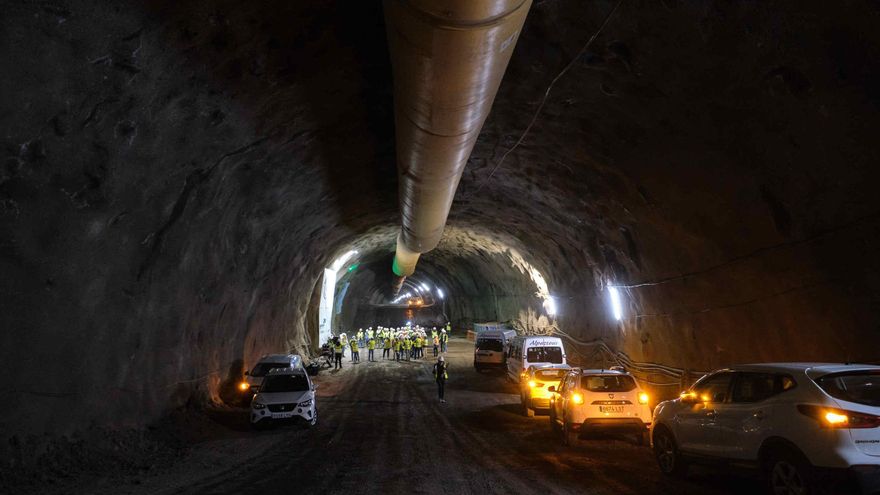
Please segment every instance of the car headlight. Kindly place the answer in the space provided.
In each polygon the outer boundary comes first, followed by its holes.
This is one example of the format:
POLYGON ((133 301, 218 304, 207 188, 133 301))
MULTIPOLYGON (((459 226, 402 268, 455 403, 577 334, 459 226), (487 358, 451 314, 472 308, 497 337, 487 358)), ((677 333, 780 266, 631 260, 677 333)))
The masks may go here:
POLYGON ((312 402, 312 398, 307 400, 300 403, 299 404, 300 407, 307 407, 311 406, 312 402))
POLYGON ((253 402, 252 404, 252 408, 255 409, 262 409, 266 408, 266 405, 262 403, 257 402, 253 402))

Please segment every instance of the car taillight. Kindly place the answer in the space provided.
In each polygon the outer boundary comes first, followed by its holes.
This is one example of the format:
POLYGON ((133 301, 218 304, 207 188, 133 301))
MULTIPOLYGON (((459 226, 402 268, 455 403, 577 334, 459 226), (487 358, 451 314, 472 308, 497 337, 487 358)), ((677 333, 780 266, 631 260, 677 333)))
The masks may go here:
POLYGON ((576 404, 583 404, 584 400, 583 395, 579 393, 573 393, 571 397, 573 403, 576 404))
POLYGON ((863 428, 873 428, 880 427, 880 416, 857 412, 825 407, 814 405, 802 405, 797 406, 799 412, 818 421, 822 427, 829 428, 846 428, 850 429, 863 428))
POLYGON ((647 393, 643 392, 640 392, 638 396, 638 400, 640 404, 647 404, 649 400, 649 397, 647 393))

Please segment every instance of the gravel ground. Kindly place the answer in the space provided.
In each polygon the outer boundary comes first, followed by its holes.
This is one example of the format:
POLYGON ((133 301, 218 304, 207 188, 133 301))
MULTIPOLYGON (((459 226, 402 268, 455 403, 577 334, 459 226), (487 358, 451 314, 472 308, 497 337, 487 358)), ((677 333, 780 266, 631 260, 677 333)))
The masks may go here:
POLYGON ((516 388, 497 375, 475 373, 471 365, 471 343, 454 338, 449 348, 450 376, 445 404, 439 403, 431 374, 432 358, 411 362, 345 363, 344 370, 324 372, 317 378, 319 418, 318 426, 286 425, 259 432, 247 432, 245 412, 239 411, 213 417, 232 432, 220 438, 196 444, 167 469, 140 476, 67 487, 67 493, 166 494, 219 494, 274 493, 290 491, 364 493, 382 492, 447 493, 711 494, 758 493, 761 485, 754 477, 697 470, 685 481, 667 479, 659 473, 648 448, 637 446, 631 438, 616 437, 585 439, 575 448, 564 447, 552 432, 546 416, 527 418, 518 413, 516 388))

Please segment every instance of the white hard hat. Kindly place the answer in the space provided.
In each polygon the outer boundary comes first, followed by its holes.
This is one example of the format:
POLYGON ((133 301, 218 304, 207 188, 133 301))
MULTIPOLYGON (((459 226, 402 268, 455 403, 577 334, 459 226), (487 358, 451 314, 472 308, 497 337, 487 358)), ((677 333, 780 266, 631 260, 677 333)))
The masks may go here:
POLYGON ((439 362, 444 362, 445 360, 443 356, 440 356, 438 359, 439 362))

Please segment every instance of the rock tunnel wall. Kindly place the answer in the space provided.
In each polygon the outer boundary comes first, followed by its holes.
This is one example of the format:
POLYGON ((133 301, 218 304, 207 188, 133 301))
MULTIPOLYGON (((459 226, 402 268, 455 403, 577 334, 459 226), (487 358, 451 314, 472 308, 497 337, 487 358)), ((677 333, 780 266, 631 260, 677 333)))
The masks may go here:
MULTIPOLYGON (((380 6, 372 2, 116 2, 60 1, 7 5, 0 21, 0 124, 4 154, 0 182, 0 374, 7 399, 0 408, 0 431, 6 435, 63 434, 89 425, 140 425, 179 405, 217 399, 245 365, 264 352, 311 346, 321 271, 350 246, 366 253, 390 253, 397 214, 389 63, 380 6)), ((700 370, 742 361, 796 359, 877 360, 880 341, 878 158, 878 9, 871 2, 626 1, 593 46, 560 79, 530 134, 499 166, 499 161, 529 122, 547 87, 589 38, 613 3, 562 0, 535 2, 491 113, 460 185, 444 246, 424 258, 425 273, 452 288, 447 311, 455 323, 542 311, 530 280, 503 251, 513 249, 543 274, 559 308, 558 326, 584 340, 601 339, 637 358, 700 370), (624 321, 610 317, 605 286, 624 285, 624 321)))

